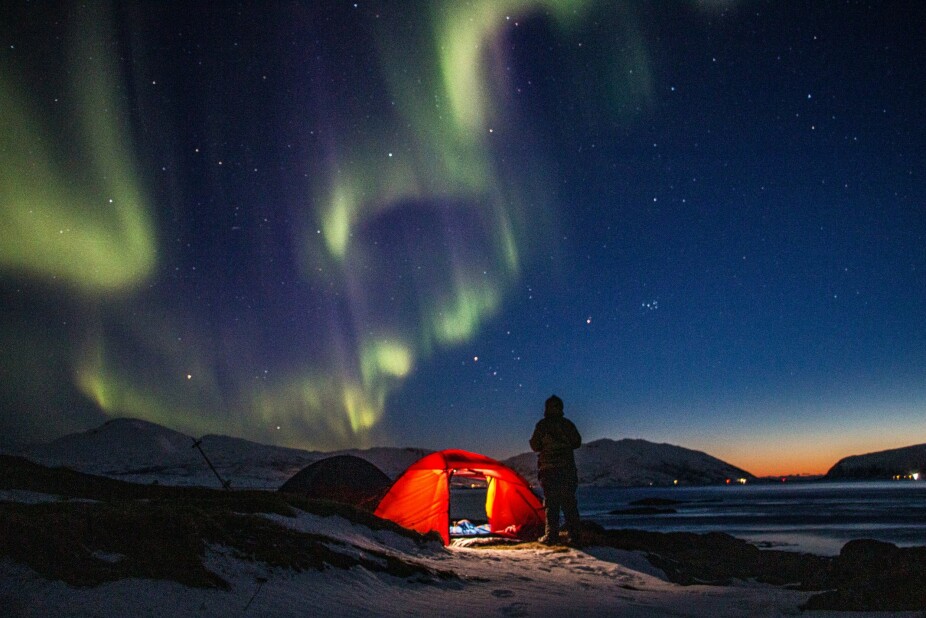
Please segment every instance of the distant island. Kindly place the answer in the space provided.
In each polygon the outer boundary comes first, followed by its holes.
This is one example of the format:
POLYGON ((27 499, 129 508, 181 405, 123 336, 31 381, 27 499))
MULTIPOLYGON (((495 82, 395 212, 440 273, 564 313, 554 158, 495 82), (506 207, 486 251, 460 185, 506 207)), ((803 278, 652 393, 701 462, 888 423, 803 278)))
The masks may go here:
POLYGON ((900 479, 919 480, 926 471, 926 444, 920 444, 911 446, 846 457, 840 460, 824 475, 827 480, 853 480, 900 479))

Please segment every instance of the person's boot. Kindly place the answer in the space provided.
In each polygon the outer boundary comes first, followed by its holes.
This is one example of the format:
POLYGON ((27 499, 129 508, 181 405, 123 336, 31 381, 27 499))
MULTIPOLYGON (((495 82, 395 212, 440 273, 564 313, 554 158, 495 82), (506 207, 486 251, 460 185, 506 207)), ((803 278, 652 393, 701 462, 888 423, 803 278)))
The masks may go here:
POLYGON ((566 546, 577 548, 582 546, 581 539, 581 533, 577 530, 570 530, 567 534, 566 546))
POLYGON ((549 528, 548 527, 546 532, 538 541, 539 543, 550 546, 559 544, 559 531, 554 531, 549 528))

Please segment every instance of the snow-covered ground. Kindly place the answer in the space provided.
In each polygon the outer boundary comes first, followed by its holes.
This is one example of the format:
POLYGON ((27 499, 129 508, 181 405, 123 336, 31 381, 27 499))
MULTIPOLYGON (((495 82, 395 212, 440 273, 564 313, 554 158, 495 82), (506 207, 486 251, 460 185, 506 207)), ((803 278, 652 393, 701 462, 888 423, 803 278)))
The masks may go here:
MULTIPOLYGON (((325 517, 302 513, 296 517, 266 516, 279 524, 325 538, 342 553, 392 556, 456 576, 446 579, 396 576, 372 572, 360 566, 298 572, 240 559, 221 546, 211 546, 205 566, 231 584, 229 590, 191 588, 167 580, 127 579, 84 589, 45 579, 27 567, 5 560, 0 561, 0 607, 4 616, 97 616, 101 617, 184 616, 581 616, 796 616, 810 594, 746 582, 733 586, 681 586, 669 582, 641 556, 632 552, 595 547, 584 549, 548 548, 534 544, 515 548, 443 547, 437 542, 422 545, 388 531, 375 531, 337 516, 325 517)), ((852 615, 826 611, 825 616, 852 615)), ((18 497, 8 493, 3 498, 14 501, 18 497)))
POLYGON ((425 583, 371 572, 359 567, 298 573, 238 559, 220 547, 212 547, 206 565, 232 585, 229 591, 189 588, 173 582, 133 579, 87 588, 75 588, 58 581, 48 581, 26 567, 7 561, 0 562, 0 606, 8 616, 224 616, 247 615, 272 616, 570 616, 640 616, 663 615, 690 616, 772 616, 794 614, 808 595, 766 586, 706 587, 682 587, 664 581, 646 561, 633 553, 602 549, 488 549, 457 547, 444 548, 435 543, 422 547, 393 533, 372 530, 337 517, 323 518, 305 513, 295 519, 273 517, 280 523, 329 538, 340 546, 362 553, 365 549, 396 555, 442 571, 451 571, 459 577, 425 583))

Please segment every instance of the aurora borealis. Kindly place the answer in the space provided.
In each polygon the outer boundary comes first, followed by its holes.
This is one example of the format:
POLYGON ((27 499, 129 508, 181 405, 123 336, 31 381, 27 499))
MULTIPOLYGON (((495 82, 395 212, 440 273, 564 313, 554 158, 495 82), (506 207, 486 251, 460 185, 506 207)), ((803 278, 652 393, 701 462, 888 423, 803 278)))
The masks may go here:
POLYGON ((919 75, 926 52, 914 25, 925 16, 917 3, 609 2, 550 0, 478 0, 463 2, 291 2, 192 6, 147 2, 33 4, 14 0, 0 8, 0 232, 0 383, 3 444, 52 438, 123 415, 143 418, 195 435, 218 433, 313 450, 385 445, 467 449, 497 457, 521 453, 546 396, 556 391, 586 439, 638 437, 706 451, 757 474, 821 472, 843 455, 926 442, 926 184, 926 98, 919 75))

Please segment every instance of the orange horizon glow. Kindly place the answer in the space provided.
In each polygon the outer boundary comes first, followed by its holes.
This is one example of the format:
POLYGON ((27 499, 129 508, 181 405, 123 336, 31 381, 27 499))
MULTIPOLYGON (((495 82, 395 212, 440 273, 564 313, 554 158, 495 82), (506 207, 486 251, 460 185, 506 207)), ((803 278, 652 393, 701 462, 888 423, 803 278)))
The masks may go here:
POLYGON ((804 437, 789 443, 772 442, 752 444, 748 446, 710 445, 695 447, 730 464, 738 467, 757 477, 776 477, 810 475, 825 475, 836 463, 847 457, 872 453, 909 446, 922 442, 914 439, 890 438, 883 436, 878 439, 865 439, 844 436, 815 441, 813 437, 804 437))
POLYGON ((782 462, 779 456, 768 456, 754 459, 752 465, 741 465, 727 461, 757 477, 819 476, 827 473, 840 458, 822 460, 818 455, 805 454, 803 458, 792 458, 786 462, 782 462))

